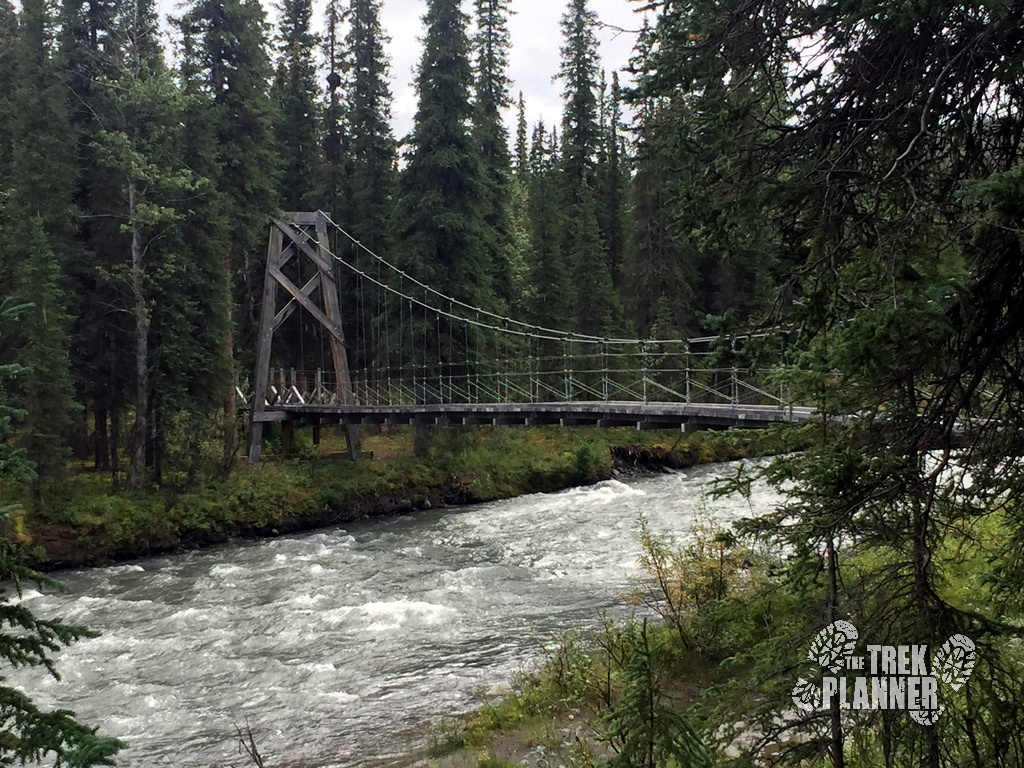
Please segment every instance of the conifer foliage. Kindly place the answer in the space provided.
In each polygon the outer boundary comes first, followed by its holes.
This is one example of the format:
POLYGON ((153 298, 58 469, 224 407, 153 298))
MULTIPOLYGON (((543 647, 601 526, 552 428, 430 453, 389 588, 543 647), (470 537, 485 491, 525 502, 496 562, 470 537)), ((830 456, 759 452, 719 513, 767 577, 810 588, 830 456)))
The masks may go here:
POLYGON ((509 80, 506 74, 510 44, 507 22, 509 13, 508 0, 476 0, 476 34, 472 44, 475 54, 475 104, 474 131, 483 166, 483 211, 484 225, 483 242, 491 269, 494 293, 506 308, 513 298, 513 270, 510 173, 511 169, 508 132, 503 122, 502 111, 510 102, 508 91, 509 80))
MULTIPOLYGON (((746 524, 791 554, 777 576, 802 599, 750 654, 749 675, 715 696, 707 717, 796 732, 792 749, 769 757, 843 766, 848 752, 894 765, 1021 765, 1024 723, 1013 620, 983 615, 948 591, 960 564, 942 542, 990 524, 1006 548, 980 588, 996 590, 1011 616, 1021 611, 1024 473, 1015 458, 1024 453, 1024 202, 1024 0, 910 3, 713 0, 653 0, 630 67, 630 82, 601 70, 597 16, 587 0, 568 0, 560 27, 562 113, 530 127, 522 94, 509 136, 509 0, 474 0, 472 23, 458 0, 427 0, 414 127, 400 145, 393 134, 387 44, 379 0, 328 0, 324 39, 311 0, 282 0, 273 32, 260 0, 190 0, 174 23, 175 62, 167 63, 155 1, 141 0, 0 0, 0 286, 20 307, 0 309, 0 494, 15 489, 24 509, 1 503, 0 577, 18 574, 23 520, 53 524, 65 511, 71 455, 112 476, 111 489, 174 488, 167 462, 209 437, 223 450, 218 472, 229 470, 237 442, 235 394, 252 369, 265 266, 267 217, 284 209, 327 210, 353 239, 408 271, 390 287, 417 294, 409 275, 453 299, 556 329, 598 336, 685 337, 762 324, 787 327, 791 367, 781 382, 823 416, 789 454, 763 471, 788 494, 778 513, 746 524), (885 718, 867 724, 865 745, 854 745, 837 707, 817 720, 778 724, 787 694, 750 697, 751 682, 786 674, 796 640, 839 613, 884 632, 941 640, 956 631, 974 635, 985 680, 949 704, 948 730, 906 728, 885 718), (850 542, 872 556, 856 561, 850 542)), ((359 367, 447 365, 497 351, 418 306, 338 281, 344 312, 351 361, 359 367)), ((0 764, 55 754, 69 767, 104 764, 117 747, 60 713, 45 716, 15 691, 0 687, 0 764)), ((640 631, 627 701, 610 724, 620 741, 637 745, 631 765, 696 758, 650 723, 678 726, 648 685, 661 650, 640 631)), ((50 666, 52 650, 83 635, 0 601, 0 619, 25 631, 0 637, 0 660, 50 666)), ((324 339, 294 314, 274 365, 316 367, 324 339)), ((336 232, 333 249, 373 276, 381 263, 336 232)), ((529 354, 564 354, 562 336, 549 334, 529 354)), ((768 756, 750 747, 750 765, 768 756)))
MULTIPOLYGON (((112 759, 123 745, 116 740, 100 736, 92 729, 80 723, 66 710, 44 712, 22 690, 0 684, 0 720, 3 724, 3 738, 0 742, 0 763, 11 765, 54 759, 61 765, 78 768, 114 764, 112 759)), ((0 594, 0 662, 5 666, 41 666, 57 676, 53 655, 63 647, 92 634, 83 628, 37 617, 23 602, 9 600, 6 586, 0 594)), ((9 397, 10 386, 30 371, 16 363, 2 363, 0 367, 0 482, 4 487, 14 481, 31 481, 40 477, 30 458, 31 449, 13 447, 10 442, 14 428, 26 415, 26 411, 9 397)), ((21 543, 5 536, 0 541, 0 578, 13 580, 14 588, 20 597, 22 583, 27 581, 56 586, 56 582, 22 566, 21 543)), ((6 297, 0 301, 0 333, 8 332, 10 325, 33 307, 13 303, 6 297)), ((0 495, 0 523, 17 531, 25 512, 0 495)), ((37 251, 39 274, 45 284, 55 273, 52 257, 37 251)), ((44 252, 47 246, 37 219, 33 224, 35 245, 44 252)), ((36 307, 35 312, 43 314, 43 307, 36 307)))
POLYGON ((278 106, 276 138, 277 149, 282 161, 281 190, 281 203, 286 210, 307 210, 316 205, 319 188, 317 174, 320 164, 318 105, 315 70, 317 39, 311 30, 312 16, 312 0, 285 0, 280 7, 279 35, 277 45, 279 54, 273 93, 278 106))
POLYGON ((419 98, 413 131, 408 139, 407 165, 400 179, 396 224, 404 261, 417 277, 441 291, 480 306, 492 303, 492 269, 483 246, 484 218, 481 202, 484 188, 484 170, 478 143, 470 129, 474 113, 471 97, 472 72, 467 18, 455 0, 430 0, 424 20, 426 36, 415 83, 419 98))
MULTIPOLYGON (((560 170, 562 204, 567 212, 562 233, 562 255, 568 268, 575 295, 571 299, 574 310, 574 330, 591 335, 614 335, 622 331, 623 319, 621 300, 614 288, 608 242, 601 230, 596 193, 598 182, 598 153, 605 147, 600 125, 599 92, 599 58, 596 32, 597 16, 584 0, 571 0, 562 20, 563 38, 561 74, 564 102, 560 170)), ((608 158, 604 157, 602 172, 605 176, 608 158)))

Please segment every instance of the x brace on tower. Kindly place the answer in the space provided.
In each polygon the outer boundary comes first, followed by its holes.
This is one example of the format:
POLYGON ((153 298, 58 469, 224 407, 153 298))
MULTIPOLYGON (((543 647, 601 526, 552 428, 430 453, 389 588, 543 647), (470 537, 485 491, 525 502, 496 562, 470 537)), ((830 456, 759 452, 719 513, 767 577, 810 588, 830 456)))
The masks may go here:
MULTIPOLYGON (((254 463, 260 460, 264 423, 260 418, 266 410, 272 343, 275 332, 296 309, 302 308, 327 330, 334 370, 338 403, 342 405, 355 404, 341 320, 341 310, 327 238, 328 215, 319 211, 284 213, 281 218, 269 217, 271 222, 267 258, 249 429, 249 460, 254 463), (284 273, 284 267, 293 259, 308 259, 316 268, 313 276, 300 288, 284 273), (277 309, 277 296, 281 287, 289 297, 283 307, 277 309), (313 300, 318 293, 322 307, 313 300)), ((358 459, 360 450, 357 426, 348 426, 347 432, 349 458, 358 459)))

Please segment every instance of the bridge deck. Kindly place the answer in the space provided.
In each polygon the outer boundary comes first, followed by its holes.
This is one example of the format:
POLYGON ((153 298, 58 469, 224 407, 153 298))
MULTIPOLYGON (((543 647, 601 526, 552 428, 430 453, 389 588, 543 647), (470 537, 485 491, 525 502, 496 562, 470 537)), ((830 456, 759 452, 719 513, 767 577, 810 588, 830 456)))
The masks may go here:
POLYGON ((459 424, 526 425, 559 424, 564 426, 593 425, 602 427, 625 426, 646 429, 683 427, 688 430, 731 427, 762 428, 774 423, 806 421, 814 416, 812 408, 787 408, 775 406, 663 402, 589 401, 583 402, 429 404, 391 406, 298 404, 290 405, 271 405, 253 416, 257 422, 293 422, 303 424, 407 424, 417 422, 459 424))

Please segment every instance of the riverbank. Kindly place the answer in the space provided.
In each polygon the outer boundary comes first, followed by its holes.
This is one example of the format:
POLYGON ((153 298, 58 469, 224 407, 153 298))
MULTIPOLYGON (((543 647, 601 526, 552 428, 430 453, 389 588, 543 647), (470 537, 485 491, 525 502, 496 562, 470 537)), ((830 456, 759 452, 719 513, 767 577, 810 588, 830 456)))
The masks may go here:
MULTIPOLYGON (((823 606, 791 572, 798 558, 779 545, 740 536, 720 521, 709 520, 675 533, 656 533, 643 524, 640 535, 642 576, 621 599, 631 615, 611 619, 606 613, 595 628, 565 633, 548 641, 544 657, 501 689, 482 694, 476 709, 438 721, 425 749, 404 764, 410 768, 522 768, 640 766, 832 765, 828 759, 804 759, 810 744, 822 749, 819 711, 806 715, 795 707, 798 676, 821 680, 808 646, 824 637, 823 606)), ((941 723, 954 725, 992 702, 1002 707, 1001 686, 1018 686, 1024 661, 1018 632, 1023 611, 1018 590, 1008 591, 997 583, 1011 569, 1019 569, 1019 546, 1007 546, 1012 529, 1002 508, 980 517, 964 528, 951 527, 933 551, 933 567, 945 574, 934 596, 944 610, 968 613, 967 635, 956 635, 971 646, 966 675, 975 689, 939 686, 941 723)), ((844 547, 844 595, 850 602, 843 619, 866 631, 857 643, 884 642, 881 647, 928 637, 927 625, 901 627, 894 636, 870 621, 868 613, 891 607, 878 582, 897 580, 906 556, 898 544, 844 547)), ((886 760, 880 740, 860 737, 866 712, 843 718, 847 765, 874 766, 905 764, 886 760)), ((918 746, 926 732, 899 703, 888 714, 893 737, 918 746)), ((933 661, 942 651, 938 645, 955 631, 946 624, 928 646, 933 661)), ((949 765, 991 765, 982 751, 975 748, 971 759, 950 760, 949 765)))
POLYGON ((342 524, 361 518, 399 514, 446 505, 476 503, 594 483, 612 476, 731 460, 778 451, 782 446, 779 437, 756 431, 709 432, 683 436, 674 431, 641 433, 627 429, 473 427, 434 429, 420 456, 414 455, 412 429, 403 428, 363 434, 364 447, 374 458, 354 463, 340 458, 340 437, 325 432, 319 450, 308 444, 292 457, 273 456, 256 467, 240 462, 224 480, 183 478, 175 484, 142 492, 119 491, 111 477, 80 469, 69 477, 67 505, 49 519, 37 519, 28 514, 18 517, 12 534, 23 541, 33 563, 43 570, 98 565, 207 546, 238 538, 273 536, 342 524))

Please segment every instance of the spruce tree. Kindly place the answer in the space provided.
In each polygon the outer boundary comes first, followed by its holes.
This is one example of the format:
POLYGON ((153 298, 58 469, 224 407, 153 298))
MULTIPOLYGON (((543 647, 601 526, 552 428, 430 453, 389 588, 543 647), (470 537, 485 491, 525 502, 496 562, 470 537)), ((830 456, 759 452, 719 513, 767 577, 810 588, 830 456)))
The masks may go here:
POLYGON ((314 210, 320 207, 319 194, 319 119, 317 99, 315 53, 318 41, 310 29, 312 14, 312 0, 282 0, 279 7, 278 64, 274 87, 274 95, 278 105, 276 138, 278 151, 281 157, 281 205, 287 210, 314 210))
POLYGON ((631 217, 628 247, 622 277, 622 291, 630 318, 641 336, 655 336, 654 325, 659 324, 659 334, 662 338, 692 335, 700 330, 696 292, 699 285, 698 263, 699 253, 676 232, 671 187, 673 179, 679 178, 673 153, 657 139, 661 121, 672 121, 672 113, 669 107, 648 102, 642 106, 637 117, 638 144, 635 176, 631 184, 631 217), (659 307, 663 307, 662 317, 658 317, 659 307))
POLYGON ((11 96, 15 86, 16 58, 15 54, 17 46, 18 29, 17 16, 13 5, 7 0, 0 0, 0 173, 4 179, 10 174, 13 146, 11 129, 14 117, 11 96))
MULTIPOLYGON (((345 196, 335 213, 346 231, 379 256, 388 258, 393 246, 391 227, 397 180, 397 145, 390 125, 392 97, 389 82, 389 62, 383 47, 388 41, 380 22, 381 4, 379 0, 356 0, 350 5, 349 29, 344 42, 345 64, 349 70, 344 82, 346 95, 344 170, 345 196)), ((381 311, 381 298, 377 291, 359 293, 354 278, 347 281, 350 286, 349 307, 360 307, 361 312, 347 312, 355 323, 348 336, 356 341, 353 366, 365 367, 376 354, 366 337, 381 311)), ((355 248, 353 256, 357 266, 375 273, 378 267, 369 255, 355 248)))
POLYGON ((347 143, 349 135, 345 124, 346 102, 345 79, 352 69, 342 37, 341 25, 348 12, 341 7, 341 0, 328 0, 326 11, 326 28, 323 42, 327 88, 322 112, 324 120, 322 133, 323 163, 321 174, 323 209, 334 216, 336 222, 346 223, 346 211, 350 195, 347 183, 349 172, 347 162, 349 155, 347 143))
POLYGON ((15 48, 16 64, 16 85, 10 96, 13 119, 10 124, 12 148, 10 186, 12 190, 12 214, 14 219, 24 218, 22 235, 28 235, 29 219, 41 217, 44 230, 62 265, 72 258, 75 230, 75 209, 73 202, 77 171, 75 161, 76 137, 69 120, 68 95, 61 79, 61 62, 55 59, 55 23, 44 0, 28 0, 21 5, 19 45, 15 48))
POLYGON ((600 230, 608 253, 608 262, 613 282, 617 289, 621 289, 623 265, 627 238, 626 192, 630 174, 622 132, 621 97, 618 73, 613 71, 610 89, 603 100, 602 131, 600 158, 597 169, 596 195, 600 230))
POLYGON ((565 215, 560 204, 558 169, 555 151, 557 140, 553 132, 549 136, 542 121, 534 128, 530 153, 528 198, 530 255, 529 269, 532 294, 529 309, 529 317, 535 323, 558 329, 569 329, 573 324, 573 312, 575 305, 575 296, 571 289, 570 276, 562 255, 562 238, 565 215))
POLYGON ((584 179, 567 212, 565 226, 566 258, 573 267, 575 295, 575 323, 577 332, 595 336, 610 336, 623 331, 623 313, 620 299, 613 285, 599 226, 593 189, 584 179))
POLYGON ((534 291, 530 278, 532 258, 532 244, 530 232, 530 163, 524 98, 520 91, 517 103, 517 125, 513 172, 510 178, 509 220, 510 224, 511 246, 509 254, 511 289, 513 298, 509 306, 510 313, 515 317, 525 316, 531 311, 534 291))
MULTIPOLYGON (((319 141, 321 124, 316 78, 315 54, 319 40, 310 30, 312 11, 312 0, 281 0, 278 6, 277 63, 272 93, 276 108, 275 151, 281 162, 280 204, 287 211, 316 210, 326 206, 321 197, 322 182, 318 177, 322 169, 319 141)), ((320 339, 319 325, 307 322, 303 312, 292 315, 280 329, 281 343, 277 351, 278 361, 283 365, 300 370, 308 367, 308 351, 318 348, 320 339)), ((301 263, 296 262, 291 266, 300 284, 304 282, 301 263)))
POLYGON ((468 20, 455 0, 430 0, 424 21, 427 29, 416 81, 419 99, 413 131, 408 140, 410 148, 407 165, 400 179, 400 193, 395 220, 404 263, 419 279, 441 291, 480 307, 492 303, 491 268, 482 241, 485 229, 481 202, 484 198, 483 166, 478 147, 469 129, 474 110, 469 99, 472 77, 467 29, 468 20))
POLYGON ((593 187, 595 179, 595 162, 600 143, 598 100, 599 53, 596 34, 597 14, 588 7, 587 0, 570 0, 569 5, 561 20, 563 39, 559 77, 563 83, 562 150, 562 171, 567 198, 570 203, 582 188, 580 181, 585 180, 593 187))
POLYGON ((50 511, 51 492, 62 482, 74 406, 67 365, 69 346, 63 293, 64 267, 74 255, 74 135, 68 119, 67 95, 61 83, 59 62, 54 60, 54 25, 44 1, 28 0, 22 4, 17 45, 12 54, 16 64, 16 86, 9 99, 12 107, 9 197, 0 210, 0 223, 4 232, 0 253, 22 302, 37 302, 36 310, 26 313, 13 344, 15 354, 33 365, 32 379, 21 379, 31 430, 27 436, 30 461, 35 462, 37 478, 33 485, 33 503, 38 511, 50 511))
POLYGON ((607 247, 601 232, 595 198, 597 154, 601 146, 598 100, 599 61, 595 29, 598 19, 584 0, 570 0, 569 8, 562 18, 563 43, 560 76, 563 82, 564 105, 562 123, 561 194, 566 213, 562 236, 562 254, 573 282, 573 296, 569 299, 575 309, 574 329, 583 333, 600 334, 621 331, 622 316, 620 302, 615 294, 607 247), (593 302, 583 299, 592 294, 598 298, 593 302))
POLYGON ((390 245, 388 231, 391 211, 394 201, 397 164, 397 145, 390 125, 392 97, 389 82, 389 63, 383 47, 388 40, 380 23, 381 0, 354 0, 350 7, 350 27, 345 42, 346 53, 351 66, 351 74, 347 89, 348 110, 345 117, 350 138, 348 146, 349 174, 349 187, 352 198, 348 219, 349 231, 374 251, 385 253, 390 245))
POLYGON ((232 355, 243 370, 251 369, 264 277, 267 216, 278 208, 279 162, 274 143, 275 110, 269 91, 271 75, 264 10, 257 0, 194 0, 178 23, 183 33, 183 75, 192 92, 207 96, 207 108, 195 117, 210 122, 199 131, 208 132, 213 146, 206 158, 212 165, 192 169, 197 175, 207 178, 223 195, 219 209, 227 227, 224 257, 234 284, 234 304, 240 309, 232 317, 235 332, 232 341, 232 355))
POLYGON ((63 501, 62 495, 66 478, 67 440, 71 425, 70 411, 76 406, 68 362, 68 334, 69 318, 66 312, 59 265, 44 230, 41 217, 33 217, 28 224, 28 237, 17 271, 18 278, 17 303, 29 306, 20 315, 17 337, 19 342, 18 362, 25 368, 20 381, 26 385, 20 398, 25 413, 21 443, 34 467, 34 476, 30 484, 33 510, 39 516, 55 515, 63 501))
POLYGON ((128 299, 122 281, 113 277, 122 264, 119 257, 127 246, 127 237, 120 227, 119 206, 123 192, 115 171, 97 162, 97 136, 114 116, 108 99, 110 78, 114 77, 117 45, 110 34, 115 6, 108 0, 62 0, 60 14, 60 53, 63 81, 70 94, 70 121, 77 144, 74 200, 81 214, 74 228, 78 249, 67 270, 70 279, 69 306, 75 319, 72 330, 72 365, 77 387, 87 410, 92 412, 94 424, 93 447, 96 467, 116 471, 119 467, 118 441, 120 419, 131 384, 131 327, 128 299))
POLYGON ((525 103, 522 91, 518 93, 517 108, 517 118, 515 152, 514 158, 515 162, 514 168, 518 178, 522 180, 529 171, 529 158, 528 127, 525 109, 525 103))
MULTIPOLYGON (((198 376, 185 375, 193 407, 206 414, 221 410, 225 417, 224 434, 225 459, 230 458, 237 440, 234 424, 236 408, 234 353, 233 250, 230 194, 215 182, 221 175, 219 163, 218 127, 211 117, 215 108, 215 98, 208 86, 208 73, 197 67, 198 57, 194 47, 199 41, 187 34, 183 40, 182 68, 179 74, 181 82, 181 148, 182 164, 195 172, 196 189, 176 206, 182 218, 177 228, 181 252, 187 255, 182 266, 188 287, 180 290, 195 305, 186 325, 194 335, 193 353, 202 349, 202 357, 195 363, 204 367, 205 373, 198 376)), ((164 354, 158 349, 158 361, 164 354)), ((186 365, 178 371, 191 370, 186 365)))
MULTIPOLYGON (((194 174, 181 167, 180 125, 182 112, 180 94, 164 64, 158 40, 154 7, 149 0, 131 0, 120 5, 111 25, 120 44, 116 57, 116 79, 111 80, 108 97, 115 118, 97 140, 99 162, 118 173, 122 185, 121 218, 129 239, 125 252, 133 321, 135 420, 129 487, 137 490, 141 486, 153 435, 155 418, 152 396, 152 333, 154 316, 152 286, 155 272, 166 276, 175 270, 178 260, 163 250, 168 239, 166 227, 181 218, 174 204, 175 195, 195 189, 194 174)), ((171 323, 160 330, 166 338, 182 333, 189 344, 194 340, 188 330, 171 323)))
POLYGON ((473 43, 476 65, 474 132, 484 167, 484 191, 483 210, 485 226, 484 241, 492 271, 492 283, 495 295, 506 307, 512 298, 512 258, 513 239, 510 216, 510 190, 511 159, 508 147, 508 134, 502 119, 502 112, 509 104, 507 71, 510 42, 508 27, 508 0, 475 0, 476 18, 476 32, 473 43))
MULTIPOLYGON (((13 154, 13 143, 14 106, 12 94, 15 87, 19 30, 16 12, 8 0, 0 0, 0 178, 9 179, 12 172, 13 154)), ((13 271, 0 250, 0 284, 12 285, 13 271)), ((5 204, 8 192, 6 183, 0 189, 0 212, 5 204)))

